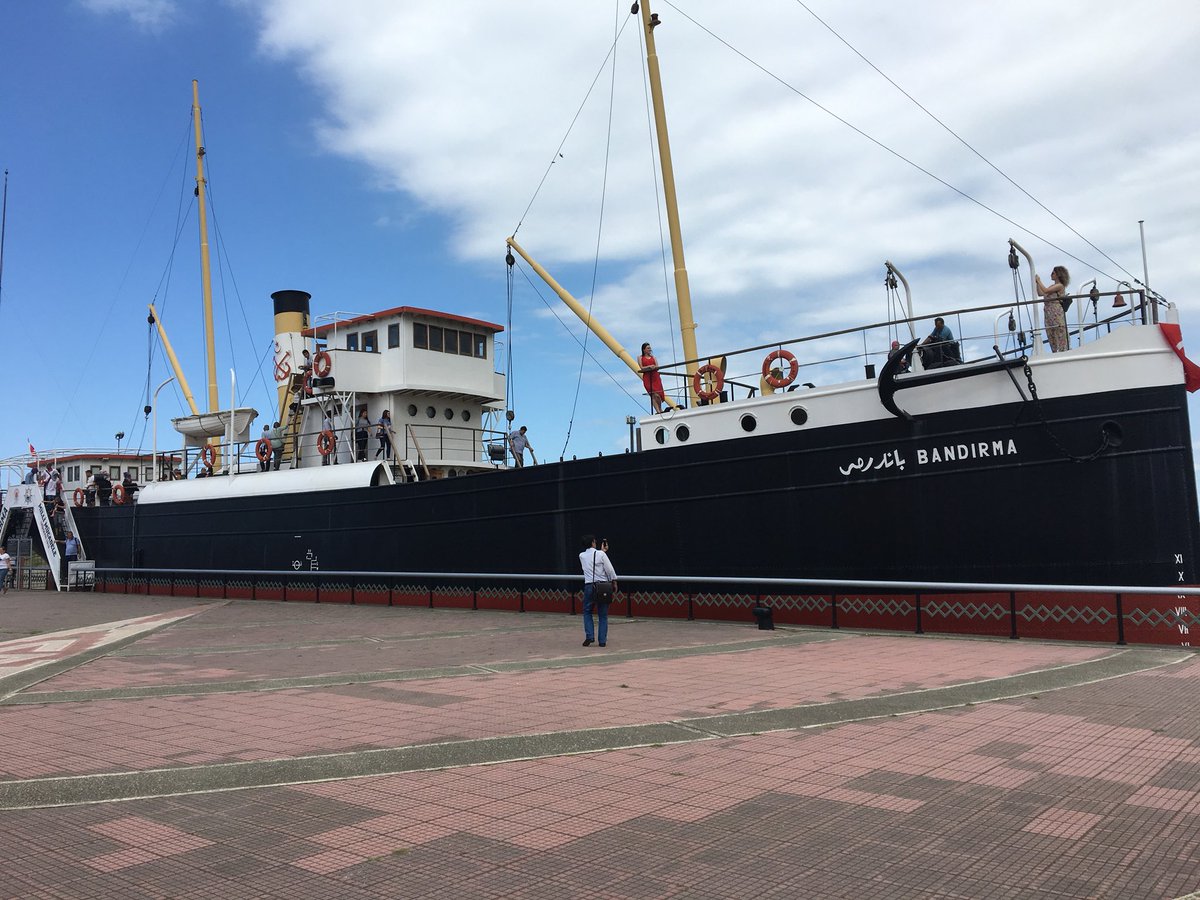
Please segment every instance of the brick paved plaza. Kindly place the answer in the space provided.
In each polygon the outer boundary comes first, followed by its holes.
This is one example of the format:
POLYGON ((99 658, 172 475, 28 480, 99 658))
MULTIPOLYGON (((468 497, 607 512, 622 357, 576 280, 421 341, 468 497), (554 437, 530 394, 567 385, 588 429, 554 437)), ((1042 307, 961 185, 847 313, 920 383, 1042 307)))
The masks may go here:
POLYGON ((1177 898, 1200 889, 1200 661, 1190 650, 789 629, 764 632, 745 625, 615 617, 607 648, 583 647, 579 616, 12 591, 0 604, 0 897, 393 898, 918 897, 1177 898))

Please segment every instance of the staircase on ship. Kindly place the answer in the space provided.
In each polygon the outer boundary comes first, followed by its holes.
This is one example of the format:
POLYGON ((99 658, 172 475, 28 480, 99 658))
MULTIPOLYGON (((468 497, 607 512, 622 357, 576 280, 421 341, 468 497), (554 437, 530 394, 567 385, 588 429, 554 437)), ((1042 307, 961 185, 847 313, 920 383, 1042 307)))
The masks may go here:
POLYGON ((7 490, 4 507, 0 512, 0 545, 7 549, 15 567, 19 586, 27 588, 53 585, 57 591, 90 590, 94 587, 94 562, 88 559, 74 519, 71 506, 67 503, 59 516, 55 516, 43 497, 40 488, 34 485, 15 485, 7 490), (80 544, 77 560, 67 565, 61 547, 69 530, 80 544), (47 563, 43 566, 33 564, 35 546, 47 563))

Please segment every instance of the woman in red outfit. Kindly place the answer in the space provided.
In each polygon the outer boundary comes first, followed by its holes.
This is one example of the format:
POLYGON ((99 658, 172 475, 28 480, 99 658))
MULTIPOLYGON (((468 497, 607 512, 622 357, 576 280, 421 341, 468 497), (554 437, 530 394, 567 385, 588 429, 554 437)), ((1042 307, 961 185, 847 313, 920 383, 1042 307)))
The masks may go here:
POLYGON ((659 414, 663 413, 664 390, 656 359, 651 353, 651 346, 648 342, 641 345, 641 354, 639 361, 645 391, 649 396, 653 414, 659 414))

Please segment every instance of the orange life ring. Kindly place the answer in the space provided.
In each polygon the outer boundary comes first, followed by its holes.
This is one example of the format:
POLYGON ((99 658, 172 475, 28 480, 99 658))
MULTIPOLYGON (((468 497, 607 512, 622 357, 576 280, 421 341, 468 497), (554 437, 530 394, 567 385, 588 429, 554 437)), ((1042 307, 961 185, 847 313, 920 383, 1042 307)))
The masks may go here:
POLYGON ((201 450, 200 457, 203 464, 207 467, 212 467, 215 463, 216 456, 215 449, 210 445, 204 445, 201 450))
POLYGON ((305 373, 302 385, 302 391, 305 396, 313 396, 312 377, 311 371, 305 373))
POLYGON ((717 397, 724 385, 724 375, 716 365, 707 364, 698 368, 693 377, 693 386, 698 399, 709 401, 717 397), (703 389, 703 377, 706 373, 713 377, 713 388, 709 390, 703 389))
POLYGON ((336 442, 333 432, 329 430, 324 430, 318 435, 317 444, 318 452, 323 456, 328 456, 333 453, 336 446, 336 442))
POLYGON ((325 351, 319 351, 313 359, 312 369, 314 376, 323 378, 329 375, 332 365, 332 360, 330 354, 325 351))
POLYGON ((255 446, 255 454, 260 463, 265 463, 272 457, 272 445, 270 440, 264 437, 259 439, 255 446))
POLYGON ((774 351, 764 359, 762 370, 763 377, 768 384, 775 388, 783 388, 794 382, 798 375, 799 365, 795 356, 787 350, 782 348, 774 351), (788 374, 782 377, 777 377, 771 374, 772 364, 777 360, 787 360, 789 367, 788 374))
POLYGON ((86 497, 84 489, 81 487, 77 487, 73 493, 73 503, 75 507, 83 507, 86 497))
POLYGON ((115 503, 119 504, 124 504, 126 497, 126 493, 122 484, 118 483, 113 488, 112 498, 115 503))

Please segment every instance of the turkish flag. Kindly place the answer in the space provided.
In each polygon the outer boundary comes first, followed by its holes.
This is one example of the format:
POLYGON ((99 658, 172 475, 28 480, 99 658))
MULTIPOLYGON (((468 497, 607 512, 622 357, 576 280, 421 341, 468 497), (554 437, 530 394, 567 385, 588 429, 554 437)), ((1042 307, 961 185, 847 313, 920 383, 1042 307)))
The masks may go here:
POLYGON ((1200 366, 1188 359, 1184 350, 1180 325, 1174 324, 1160 323, 1160 328, 1164 338, 1180 359, 1184 367, 1185 385, 1188 392, 1194 392, 1200 389, 1200 366))

